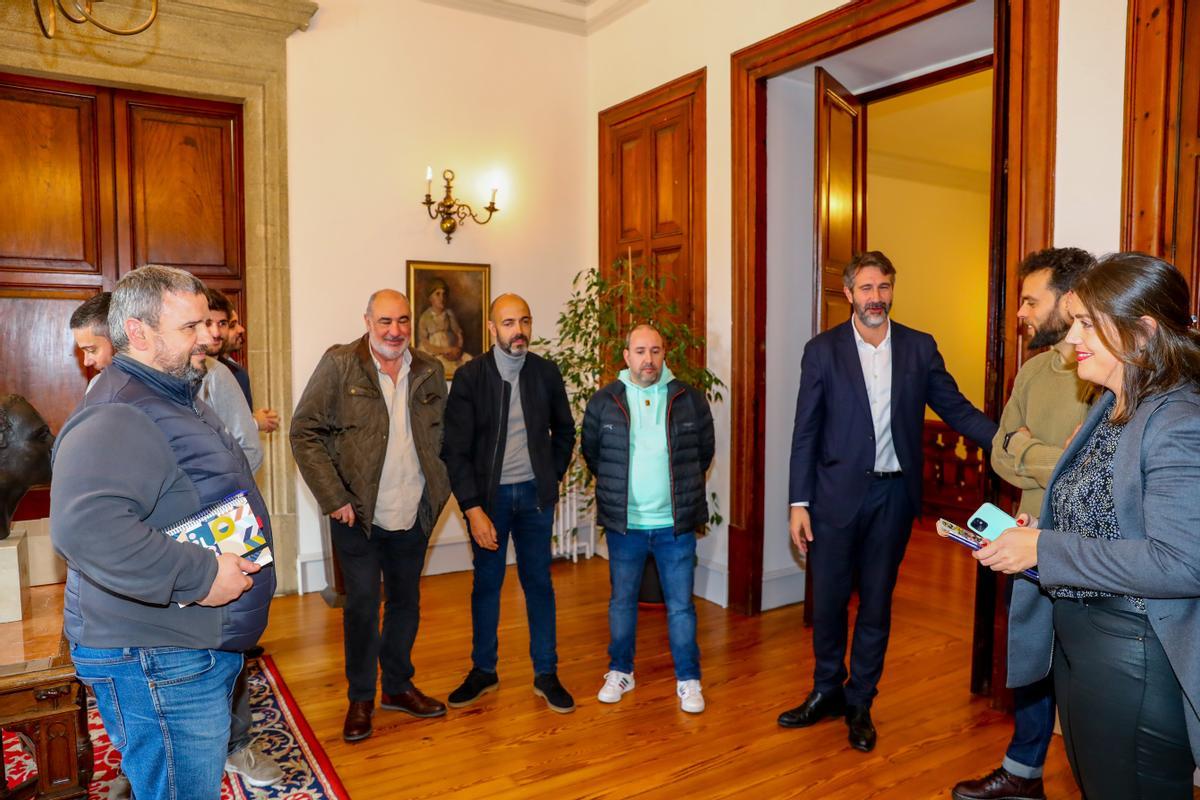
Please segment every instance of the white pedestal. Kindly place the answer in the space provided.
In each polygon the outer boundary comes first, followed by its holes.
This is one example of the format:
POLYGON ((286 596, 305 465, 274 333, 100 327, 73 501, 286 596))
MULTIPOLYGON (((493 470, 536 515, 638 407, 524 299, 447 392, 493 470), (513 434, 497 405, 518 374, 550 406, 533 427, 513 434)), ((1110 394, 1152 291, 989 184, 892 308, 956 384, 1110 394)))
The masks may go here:
POLYGON ((25 528, 28 557, 28 584, 32 587, 65 582, 67 569, 66 563, 55 551, 51 542, 48 519, 22 521, 21 526, 25 528))
POLYGON ((25 528, 14 528, 7 539, 0 541, 0 623, 19 621, 24 618, 29 606, 28 557, 25 528))

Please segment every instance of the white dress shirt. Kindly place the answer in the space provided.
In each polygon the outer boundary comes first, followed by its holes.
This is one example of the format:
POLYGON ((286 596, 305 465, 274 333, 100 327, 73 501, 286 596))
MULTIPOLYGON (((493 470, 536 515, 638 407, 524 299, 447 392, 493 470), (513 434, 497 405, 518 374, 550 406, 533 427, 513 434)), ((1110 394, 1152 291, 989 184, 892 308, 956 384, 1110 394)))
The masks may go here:
MULTIPOLYGON (((900 472, 900 466, 894 445, 891 428, 892 356, 890 319, 886 321, 887 329, 883 342, 877 347, 865 341, 859 332, 856 322, 852 320, 851 325, 867 391, 867 397, 871 412, 876 449, 873 470, 879 472, 900 472)), ((808 507, 809 503, 805 501, 792 503, 791 507, 808 507)))
POLYGON ((865 341, 859 332, 855 322, 851 323, 866 387, 874 430, 876 450, 873 470, 880 472, 892 472, 901 471, 894 445, 891 427, 892 373, 891 320, 887 320, 887 334, 882 343, 877 347, 865 341))
POLYGON ((395 383, 383 369, 379 359, 372 353, 382 393, 390 418, 388 441, 379 483, 373 523, 386 530, 409 530, 415 525, 425 485, 425 480, 413 441, 408 400, 409 377, 412 358, 411 353, 406 347, 395 383))

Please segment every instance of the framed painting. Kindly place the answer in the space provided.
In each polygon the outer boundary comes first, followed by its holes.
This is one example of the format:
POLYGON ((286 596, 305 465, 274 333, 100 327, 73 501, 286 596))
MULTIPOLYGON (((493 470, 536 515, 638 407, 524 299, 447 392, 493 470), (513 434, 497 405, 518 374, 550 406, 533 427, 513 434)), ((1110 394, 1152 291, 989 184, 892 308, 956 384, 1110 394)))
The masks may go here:
POLYGON ((407 265, 407 288, 413 315, 413 347, 443 363, 447 380, 451 380, 457 368, 486 352, 489 342, 487 319, 490 297, 490 266, 486 264, 421 261, 408 260, 407 265))

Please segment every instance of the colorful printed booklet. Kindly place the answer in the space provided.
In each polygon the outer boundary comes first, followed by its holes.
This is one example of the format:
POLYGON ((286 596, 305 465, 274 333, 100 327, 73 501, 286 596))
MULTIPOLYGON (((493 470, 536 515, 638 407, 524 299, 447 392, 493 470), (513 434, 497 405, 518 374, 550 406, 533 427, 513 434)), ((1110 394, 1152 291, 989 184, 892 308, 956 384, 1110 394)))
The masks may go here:
POLYGON ((163 530, 163 533, 182 542, 189 542, 206 548, 218 554, 232 553, 263 566, 272 563, 273 557, 260 523, 250 506, 246 491, 237 493, 182 520, 163 530))

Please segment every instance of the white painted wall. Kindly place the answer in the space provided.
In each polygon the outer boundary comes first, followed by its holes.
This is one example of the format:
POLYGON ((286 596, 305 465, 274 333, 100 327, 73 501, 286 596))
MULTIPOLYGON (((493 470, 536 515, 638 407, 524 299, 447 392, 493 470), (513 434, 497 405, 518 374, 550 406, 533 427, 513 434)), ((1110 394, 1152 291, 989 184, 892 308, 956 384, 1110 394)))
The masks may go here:
MULTIPOLYGON (((517 291, 528 299, 534 314, 535 333, 550 334, 574 273, 595 259, 586 233, 584 191, 587 170, 590 121, 581 87, 586 80, 584 39, 576 36, 408 0, 337 0, 323 3, 309 30, 288 39, 288 125, 293 393, 298 399, 319 357, 329 345, 356 339, 363 331, 362 313, 369 293, 384 286, 405 289, 407 259, 491 263, 493 292, 517 291), (486 228, 466 223, 448 246, 423 206, 425 166, 457 172, 456 195, 474 205, 484 206, 493 180, 498 181, 500 211, 486 228)), ((322 588, 320 518, 313 498, 300 479, 298 489, 302 591, 322 588)), ((469 548, 459 512, 452 500, 433 538, 427 573, 470 568, 469 548)))
POLYGON ((1054 242, 1056 246, 1078 246, 1099 254, 1119 249, 1120 223, 1127 1, 1123 0, 1061 0, 1060 11, 1055 199, 1054 242))
POLYGON ((762 606, 764 610, 803 601, 805 582, 802 557, 791 547, 788 526, 790 447, 796 400, 800 376, 800 355, 812 332, 813 291, 814 71, 811 66, 791 75, 767 81, 767 153, 767 233, 766 408, 765 433, 767 441, 779 444, 767 449, 765 469, 762 606))

